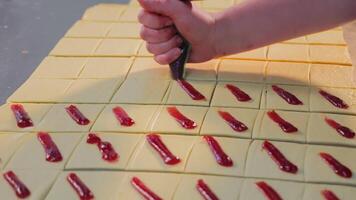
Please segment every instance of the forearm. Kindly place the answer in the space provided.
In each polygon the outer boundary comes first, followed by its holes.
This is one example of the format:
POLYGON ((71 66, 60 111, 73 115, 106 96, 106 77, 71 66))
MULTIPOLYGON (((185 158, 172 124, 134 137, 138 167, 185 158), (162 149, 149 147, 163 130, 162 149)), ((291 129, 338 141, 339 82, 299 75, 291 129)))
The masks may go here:
POLYGON ((289 39, 307 34, 324 30, 341 25, 356 18, 356 0, 246 0, 245 2, 232 8, 227 10, 222 13, 216 14, 215 18, 215 30, 214 39, 216 44, 215 49, 218 56, 236 53, 256 48, 277 42, 289 39))

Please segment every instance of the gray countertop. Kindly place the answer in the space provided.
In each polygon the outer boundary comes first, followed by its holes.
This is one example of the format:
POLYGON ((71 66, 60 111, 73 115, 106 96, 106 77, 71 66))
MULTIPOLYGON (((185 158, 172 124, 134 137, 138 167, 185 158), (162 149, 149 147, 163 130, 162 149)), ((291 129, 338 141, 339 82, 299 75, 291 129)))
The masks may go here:
POLYGON ((79 19, 87 7, 99 3, 108 3, 112 2, 121 3, 127 2, 129 0, 108 0, 104 1, 96 0, 0 0, 0 104, 4 103, 8 96, 12 94, 27 78, 57 42, 74 22, 79 19))

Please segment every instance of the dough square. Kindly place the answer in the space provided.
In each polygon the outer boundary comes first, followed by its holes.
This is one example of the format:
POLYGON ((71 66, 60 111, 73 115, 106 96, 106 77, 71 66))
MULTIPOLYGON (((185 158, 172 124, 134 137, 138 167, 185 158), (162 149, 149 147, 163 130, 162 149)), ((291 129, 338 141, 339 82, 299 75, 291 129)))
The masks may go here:
POLYGON ((200 3, 202 3, 202 7, 205 8, 209 8, 224 9, 228 8, 232 6, 233 6, 234 2, 234 0, 222 0, 218 1, 212 0, 207 0, 202 2, 200 3))
POLYGON ((136 8, 138 7, 127 7, 126 9, 120 17, 120 22, 138 22, 138 18, 137 17, 139 13, 139 12, 141 9, 140 7, 136 8))
POLYGON ((134 61, 130 71, 128 75, 128 78, 144 79, 158 79, 169 80, 171 79, 169 66, 167 65, 161 65, 156 62, 153 58, 137 57, 134 61))
POLYGON ((293 105, 288 103, 281 97, 275 92, 273 90, 271 85, 268 85, 266 91, 266 108, 269 109, 293 110, 298 111, 309 111, 309 104, 310 106, 309 99, 310 91, 309 87, 300 86, 284 85, 276 85, 279 87, 283 89, 296 96, 299 100, 303 102, 303 105, 293 105))
POLYGON ((86 38, 84 37, 91 38, 104 38, 107 34, 109 31, 112 24, 112 23, 97 22, 93 21, 89 21, 79 20, 66 32, 65 37, 79 37, 86 38))
POLYGON ((127 7, 119 4, 98 4, 96 5, 91 7, 86 10, 82 17, 82 19, 87 20, 106 21, 115 21, 119 20, 120 16, 123 12, 125 9, 127 7))
POLYGON ((97 56, 134 56, 138 50, 139 47, 141 43, 141 40, 135 39, 103 39, 103 40, 99 46, 95 51, 94 55, 97 56))
POLYGON ((77 79, 73 83, 66 92, 62 102, 75 103, 108 103, 118 88, 122 84, 123 79, 77 79))
POLYGON ((153 53, 152 55, 150 52, 149 53, 146 47, 146 42, 142 41, 142 43, 137 54, 137 56, 148 57, 153 57, 153 53))
POLYGON ((350 199, 350 200, 354 198, 356 194, 356 190, 354 187, 346 186, 331 185, 321 184, 306 184, 303 200, 325 200, 323 196, 321 195, 321 191, 325 190, 329 190, 333 192, 338 198, 348 200, 346 199, 350 199))
POLYGON ((237 60, 222 60, 219 66, 218 76, 218 80, 221 81, 232 81, 251 82, 255 82, 260 83, 264 81, 265 71, 266 66, 267 62, 263 61, 259 61, 237 60))
POLYGON ((168 165, 164 163, 162 159, 158 153, 147 141, 146 136, 141 138, 140 142, 133 154, 129 162, 127 169, 130 170, 149 171, 172 172, 183 172, 185 168, 188 157, 193 145, 196 138, 191 136, 171 135, 160 135, 161 140, 166 146, 175 156, 179 157, 181 161, 174 165, 168 165))
POLYGON ((301 37, 299 37, 288 40, 283 42, 284 43, 299 44, 308 44, 307 37, 303 36, 301 37))
POLYGON ((217 197, 226 200, 235 200, 239 198, 240 190, 243 183, 243 179, 232 177, 209 176, 205 175, 183 175, 181 180, 177 188, 173 199, 177 200, 186 199, 202 199, 202 197, 198 190, 196 189, 196 185, 199 179, 201 179, 204 181, 217 197))
POLYGON ((172 81, 171 86, 169 93, 169 95, 167 100, 167 104, 180 105, 192 105, 209 106, 215 87, 215 81, 188 81, 189 85, 190 84, 203 95, 205 96, 205 100, 193 100, 185 90, 181 87, 177 81, 172 81))
POLYGON ((310 79, 309 81, 310 64, 305 63, 279 62, 269 62, 267 66, 266 75, 266 82, 269 83, 281 84, 302 85, 309 85, 310 79))
POLYGON ((29 79, 12 94, 7 100, 9 102, 47 102, 45 103, 52 102, 60 102, 65 95, 65 93, 73 81, 72 80, 58 79, 29 79))
POLYGON ((130 58, 118 57, 92 57, 87 59, 87 61, 83 69, 80 74, 79 78, 87 78, 98 79, 117 78, 124 79, 128 73, 129 70, 134 59, 130 58))
POLYGON ((350 139, 346 138, 339 134, 336 130, 326 123, 325 119, 326 117, 330 119, 334 120, 338 123, 349 128, 354 131, 356 131, 356 116, 348 115, 332 114, 316 113, 312 113, 308 124, 307 137, 307 143, 326 144, 339 145, 356 146, 356 142, 355 139, 350 139))
POLYGON ((343 64, 347 64, 351 65, 351 61, 349 56, 348 53, 347 47, 343 46, 336 46, 316 45, 310 45, 310 58, 312 62, 317 63, 322 63, 343 64))
POLYGON ((122 133, 95 133, 101 140, 106 142, 110 142, 112 146, 118 154, 118 160, 114 162, 109 162, 102 159, 102 155, 96 144, 88 144, 87 139, 88 135, 86 134, 82 139, 72 154, 65 167, 65 169, 73 170, 82 169, 111 169, 116 170, 121 169, 125 169, 130 158, 138 142, 142 135, 137 135, 122 133))
POLYGON ((242 187, 241 192, 240 199, 243 200, 266 200, 267 197, 265 195, 262 191, 256 184, 256 182, 264 181, 265 182, 270 186, 279 194, 282 199, 289 200, 299 200, 303 198, 304 189, 304 185, 303 183, 274 180, 256 179, 245 179, 242 187))
POLYGON ((354 158, 355 152, 356 154, 356 149, 352 148, 338 147, 327 146, 317 145, 309 145, 307 149, 305 160, 305 181, 308 182, 324 183, 343 184, 356 185, 356 178, 354 174, 356 173, 356 161, 354 158), (319 155, 321 152, 330 154, 332 156, 341 163, 346 166, 352 171, 353 175, 351 178, 344 178, 336 174, 333 170, 319 155))
POLYGON ((44 117, 36 128, 36 130, 42 131, 61 132, 84 132, 89 131, 90 128, 103 108, 103 105, 99 104, 79 104, 75 105, 84 116, 90 120, 90 123, 87 125, 80 125, 75 122, 69 115, 66 111, 65 107, 69 106, 69 104, 55 104, 44 117))
POLYGON ((107 37, 112 38, 133 38, 140 39, 140 29, 141 25, 138 23, 118 22, 120 23, 114 23, 111 28, 111 29, 108 34, 107 37))
POLYGON ((72 79, 77 78, 82 70, 87 59, 86 58, 76 57, 45 57, 40 64, 35 70, 31 76, 31 78, 45 78, 52 79, 50 78, 57 79, 55 78, 72 79))
MULTIPOLYGON (((13 171, 20 181, 22 181, 29 190, 31 194, 27 199, 35 200, 38 199, 43 199, 46 197, 47 193, 50 189, 56 178, 59 172, 54 170, 39 170, 35 169, 27 170, 15 170, 9 169, 13 171)), ((2 199, 12 200, 19 199, 16 195, 14 190, 4 178, 0 178, 0 193, 2 199)), ((3 171, 4 173, 8 171, 3 171)))
POLYGON ((309 47, 308 45, 300 44, 293 44, 277 43, 279 44, 274 44, 269 47, 268 56, 268 60, 279 61, 292 61, 309 62, 309 47))
POLYGON ((253 108, 258 109, 260 105, 261 96, 264 85, 252 83, 232 82, 219 82, 216 87, 212 101, 211 106, 224 107, 232 107, 253 108), (246 102, 238 101, 234 95, 226 88, 226 84, 230 84, 234 85, 246 93, 251 97, 251 100, 246 102))
POLYGON ((268 116, 267 111, 260 110, 253 130, 253 139, 265 139, 281 141, 286 141, 306 143, 307 129, 309 117, 309 113, 303 112, 281 111, 275 111, 280 117, 295 126, 298 130, 297 132, 287 133, 282 130, 277 123, 276 123, 268 116))
POLYGON ((0 133, 0 170, 2 170, 6 165, 9 160, 13 154, 21 144, 23 140, 22 141, 23 137, 26 133, 0 133))
POLYGON ((180 181, 181 175, 177 174, 169 173, 159 173, 137 172, 128 172, 125 177, 121 186, 118 190, 119 199, 125 199, 130 200, 137 199, 144 199, 139 192, 135 189, 131 183, 131 178, 135 177, 139 178, 147 187, 162 199, 172 199, 175 192, 177 186, 180 181))
POLYGON ((103 39, 87 38, 62 38, 51 51, 48 55, 55 56, 92 56, 102 40, 103 39))
POLYGON ((315 112, 324 112, 341 113, 356 114, 356 102, 355 98, 356 96, 356 89, 340 88, 320 87, 318 88, 311 88, 310 99, 310 111, 315 112), (321 95, 320 96, 319 92, 320 89, 329 93, 341 99, 346 103, 348 104, 349 108, 346 109, 342 109, 334 106, 327 100, 321 95))
POLYGON ((170 84, 170 80, 161 80, 153 79, 151 80, 147 79, 143 79, 129 78, 124 81, 120 88, 115 94, 111 102, 114 103, 122 103, 145 104, 159 104, 163 103, 165 95, 168 89, 170 84))
POLYGON ((270 141, 289 161, 298 167, 298 170, 296 174, 290 173, 285 172, 279 169, 279 166, 275 162, 270 156, 267 151, 263 149, 263 141, 259 140, 254 140, 250 146, 248 154, 246 163, 245 176, 249 177, 264 178, 278 179, 285 180, 292 180, 303 181, 305 172, 304 165, 304 160, 306 152, 306 145, 302 144, 270 141))
POLYGON ((63 160, 59 162, 50 162, 46 161, 46 156, 44 148, 40 142, 37 137, 37 133, 30 133, 24 136, 22 144, 17 150, 10 160, 6 166, 6 169, 43 169, 60 170, 64 169, 64 167, 72 152, 82 137, 82 133, 49 133, 52 139, 57 146, 63 158, 63 160))
POLYGON ((188 63, 186 64, 185 73, 185 79, 188 80, 204 80, 215 81, 216 79, 217 69, 219 61, 218 59, 214 59, 206 62, 200 63, 188 63))
POLYGON ((258 48, 256 49, 243 52, 240 53, 227 56, 227 58, 239 59, 256 60, 265 60, 267 59, 267 55, 268 47, 261 47, 263 48, 258 48))
POLYGON ((21 104, 31 119, 33 124, 33 127, 31 127, 21 128, 17 126, 17 122, 12 110, 11 109, 11 103, 3 104, 0 108, 0 117, 1 121, 0 126, 0 131, 13 132, 25 132, 34 130, 47 112, 49 111, 52 105, 50 104, 21 104))
POLYGON ((245 168, 245 163, 247 156, 248 149, 250 144, 251 140, 231 138, 215 137, 215 139, 220 145, 224 152, 231 158, 233 162, 233 166, 229 167, 222 166, 218 164, 208 144, 204 138, 200 137, 195 143, 191 152, 187 163, 185 172, 191 173, 208 174, 220 175, 237 176, 243 176, 245 168))
POLYGON ((171 107, 169 106, 162 106, 159 111, 155 118, 154 118, 152 122, 151 131, 155 132, 164 133, 171 133, 188 134, 192 135, 193 134, 199 134, 200 129, 203 122, 204 117, 207 111, 206 107, 181 106, 176 106, 177 109, 185 116, 190 119, 194 121, 197 125, 194 129, 186 129, 181 126, 167 111, 167 107, 171 107))
POLYGON ((253 109, 230 108, 222 108, 210 107, 207 113, 202 126, 200 133, 202 135, 206 135, 225 136, 243 138, 251 138, 253 128, 258 111, 253 109), (247 126, 249 128, 245 131, 241 132, 234 131, 222 117, 220 117, 218 111, 222 111, 230 113, 233 117, 247 126))
POLYGON ((75 199, 79 199, 78 195, 72 187, 67 180, 67 176, 71 173, 75 173, 78 177, 91 191, 95 199, 119 199, 121 198, 117 191, 121 186, 125 175, 126 174, 122 172, 104 171, 63 171, 58 177, 56 181, 47 195, 46 200, 52 200, 75 199))
POLYGON ((158 108, 157 106, 151 105, 136 105, 114 104, 109 104, 111 105, 106 105, 105 109, 101 113, 91 130, 93 131, 112 132, 144 132, 148 131, 152 119, 158 108), (120 125, 119 121, 116 118, 112 110, 113 108, 119 106, 124 109, 127 114, 136 122, 130 127, 120 125))
POLYGON ((340 87, 356 88, 356 84, 353 81, 353 67, 351 66, 332 65, 330 64, 312 64, 311 67, 310 75, 311 83, 312 86, 319 86, 340 87))
POLYGON ((330 30, 322 32, 321 32, 309 35, 306 36, 309 43, 312 44, 329 44, 346 45, 346 43, 343 36, 343 31, 337 30, 330 30))

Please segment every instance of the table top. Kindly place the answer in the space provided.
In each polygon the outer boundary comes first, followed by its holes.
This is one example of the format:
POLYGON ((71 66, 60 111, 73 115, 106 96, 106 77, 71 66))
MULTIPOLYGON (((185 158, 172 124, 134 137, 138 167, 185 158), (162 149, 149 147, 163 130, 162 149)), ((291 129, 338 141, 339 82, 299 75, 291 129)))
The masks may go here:
POLYGON ((98 3, 125 3, 129 0, 107 0, 103 1, 97 0, 41 0, 0 0, 0 104, 4 103, 9 95, 10 95, 23 83, 58 41, 65 33, 75 21, 79 19, 86 8, 98 3))

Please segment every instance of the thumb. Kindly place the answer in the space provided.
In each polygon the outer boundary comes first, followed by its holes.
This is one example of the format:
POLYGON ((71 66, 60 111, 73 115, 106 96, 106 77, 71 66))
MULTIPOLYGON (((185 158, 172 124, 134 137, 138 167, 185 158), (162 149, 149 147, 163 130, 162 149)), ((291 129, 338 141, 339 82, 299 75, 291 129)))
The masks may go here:
POLYGON ((191 7, 187 4, 180 0, 138 0, 141 6, 147 11, 162 15, 169 17, 174 21, 175 20, 181 16, 185 16, 183 15, 188 14, 191 7))

